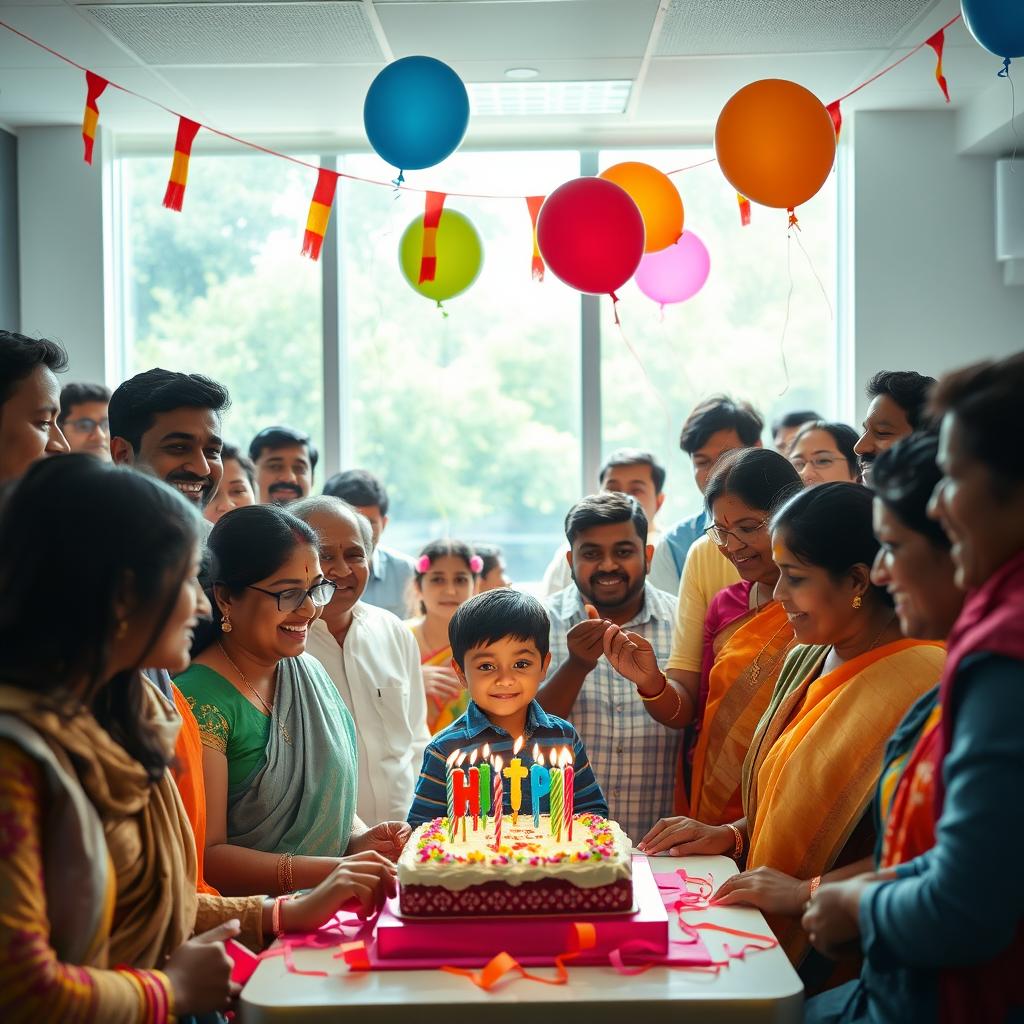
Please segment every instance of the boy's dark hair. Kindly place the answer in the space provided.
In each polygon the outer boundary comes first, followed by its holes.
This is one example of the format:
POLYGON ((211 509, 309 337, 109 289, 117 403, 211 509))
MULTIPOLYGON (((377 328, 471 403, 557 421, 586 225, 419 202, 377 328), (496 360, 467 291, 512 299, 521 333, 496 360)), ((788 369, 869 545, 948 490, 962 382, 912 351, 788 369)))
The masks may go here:
POLYGON ((389 500, 387 492, 376 476, 364 469, 352 469, 334 474, 324 485, 323 494, 339 498, 356 507, 378 507, 382 516, 386 516, 389 508, 389 500))
POLYGON ((890 448, 880 453, 872 465, 871 484, 877 498, 909 529, 921 534, 940 550, 948 551, 952 544, 941 525, 927 515, 927 508, 933 493, 942 476, 937 464, 938 438, 935 432, 919 432, 902 439, 890 448))
POLYGON ((254 492, 256 492, 256 473, 254 464, 248 457, 241 453, 240 449, 235 445, 226 442, 223 446, 221 455, 223 463, 230 459, 237 461, 245 474, 254 492))
POLYGON ((531 595, 508 588, 501 588, 475 596, 457 609, 449 624, 449 639, 455 661, 464 671, 466 654, 472 649, 508 637, 523 641, 532 641, 543 659, 549 652, 550 620, 541 602, 531 595))
POLYGON ((0 330, 0 407, 12 396, 18 383, 32 374, 39 365, 45 366, 55 373, 63 372, 68 366, 67 354, 61 345, 47 339, 36 339, 18 333, 0 330))
POLYGON ((504 556, 502 549, 496 545, 484 543, 473 543, 474 552, 481 558, 483 565, 479 576, 483 577, 499 566, 501 560, 504 556))
POLYGON ((625 447, 613 451, 606 460, 600 471, 598 481, 599 485, 603 486, 605 479, 612 468, 629 465, 645 465, 649 467, 656 494, 661 494, 663 489, 666 476, 666 470, 658 461, 652 453, 636 448, 625 447))
POLYGON ((717 395, 704 401, 692 410, 683 425, 680 436, 680 448, 690 456, 705 445, 713 434, 723 430, 735 430, 744 446, 754 446, 760 438, 765 423, 762 417, 748 402, 736 402, 727 395, 717 395))
POLYGON ((773 420, 771 426, 771 432, 773 439, 780 430, 798 427, 811 421, 819 421, 824 418, 818 413, 812 410, 799 410, 786 413, 773 420))
POLYGON ((294 428, 278 425, 265 428, 256 434, 249 447, 249 457, 255 463, 264 451, 300 445, 307 448, 309 454, 311 470, 315 470, 319 456, 319 452, 308 435, 294 428))
POLYGON ((860 474, 860 468, 857 455, 854 448, 859 438, 858 432, 848 425, 840 422, 820 420, 805 423, 794 437, 790 450, 791 454, 798 443, 806 433, 815 430, 820 430, 829 434, 834 440, 839 451, 847 461, 849 473, 853 476, 859 478, 860 474))
POLYGON ((911 427, 915 430, 928 424, 927 407, 931 391, 936 383, 935 378, 912 371, 880 371, 870 378, 866 386, 866 394, 869 400, 884 395, 892 399, 904 412, 911 427))
POLYGON ((189 374, 154 368, 138 374, 119 385, 110 397, 108 409, 110 436, 124 438, 137 454, 140 449, 143 436, 152 427, 157 414, 181 408, 207 409, 221 415, 230 405, 230 398, 227 390, 221 384, 201 374, 189 374))
POLYGON ((111 396, 111 390, 104 385, 77 382, 67 384, 62 388, 60 396, 60 409, 56 424, 62 429, 74 406, 89 402, 97 402, 108 403, 111 396))
POLYGON ((954 413, 965 446, 970 455, 985 465, 994 476, 999 498, 1010 495, 1024 480, 1024 439, 1019 411, 1024 387, 1024 351, 1001 360, 979 362, 943 376, 936 386, 929 412, 938 417, 954 413))
POLYGON ((564 527, 567 540, 571 548, 580 533, 597 526, 623 523, 631 520, 643 545, 647 544, 648 522, 643 508, 632 496, 616 492, 606 492, 586 497, 572 507, 565 518, 564 527))

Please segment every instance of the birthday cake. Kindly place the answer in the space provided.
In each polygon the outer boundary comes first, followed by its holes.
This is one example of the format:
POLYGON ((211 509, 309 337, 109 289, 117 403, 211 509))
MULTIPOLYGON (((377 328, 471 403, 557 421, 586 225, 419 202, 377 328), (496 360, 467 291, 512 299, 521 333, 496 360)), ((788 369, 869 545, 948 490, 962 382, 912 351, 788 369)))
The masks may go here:
POLYGON ((571 839, 568 829, 553 830, 549 816, 526 814, 519 815, 516 822, 505 816, 499 841, 493 828, 467 826, 465 818, 459 819, 462 826, 450 834, 445 817, 435 819, 416 828, 398 860, 399 905, 402 915, 435 917, 573 914, 627 912, 633 908, 631 842, 616 823, 594 814, 585 813, 572 816, 571 839))

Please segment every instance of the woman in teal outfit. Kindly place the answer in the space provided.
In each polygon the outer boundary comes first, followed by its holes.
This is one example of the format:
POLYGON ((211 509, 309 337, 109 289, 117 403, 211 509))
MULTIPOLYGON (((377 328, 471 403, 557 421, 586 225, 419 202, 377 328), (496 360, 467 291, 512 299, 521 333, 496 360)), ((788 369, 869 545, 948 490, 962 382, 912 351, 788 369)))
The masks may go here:
POLYGON ((332 680, 320 664, 304 651, 309 627, 332 597, 334 585, 321 574, 316 536, 307 525, 277 506, 260 505, 235 509, 218 521, 209 538, 214 629, 209 643, 176 682, 191 704, 202 734, 207 805, 207 879, 225 894, 260 892, 282 894, 316 885, 340 865, 348 866, 354 899, 376 894, 410 832, 405 822, 385 822, 369 828, 356 817, 357 767, 355 725, 332 680))

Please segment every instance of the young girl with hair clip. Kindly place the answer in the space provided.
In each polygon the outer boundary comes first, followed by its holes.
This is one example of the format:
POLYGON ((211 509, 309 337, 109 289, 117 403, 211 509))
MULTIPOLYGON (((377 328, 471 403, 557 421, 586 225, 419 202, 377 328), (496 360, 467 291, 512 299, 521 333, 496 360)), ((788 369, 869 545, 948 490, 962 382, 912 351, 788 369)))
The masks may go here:
POLYGON ((431 734, 435 734, 456 720, 466 710, 468 695, 451 665, 452 651, 448 636, 448 626, 457 609, 474 595, 477 581, 483 568, 483 561, 468 544, 458 540, 440 539, 429 543, 422 549, 415 565, 415 573, 412 583, 412 596, 419 615, 406 621, 416 638, 420 653, 428 705, 427 722, 431 734))

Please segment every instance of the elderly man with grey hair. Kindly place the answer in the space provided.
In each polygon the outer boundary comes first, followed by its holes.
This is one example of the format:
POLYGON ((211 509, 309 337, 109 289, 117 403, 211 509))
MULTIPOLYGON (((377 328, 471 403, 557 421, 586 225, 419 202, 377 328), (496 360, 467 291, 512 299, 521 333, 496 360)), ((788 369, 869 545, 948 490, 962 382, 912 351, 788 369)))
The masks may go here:
POLYGON ((336 586, 336 593, 310 631, 306 650, 324 665, 355 720, 359 759, 357 814, 369 826, 383 821, 404 820, 411 804, 418 771, 429 736, 426 723, 426 700, 416 639, 393 613, 360 601, 367 583, 373 546, 372 526, 366 518, 343 500, 327 495, 303 498, 289 506, 289 511, 310 525, 319 537, 321 570, 336 586))

